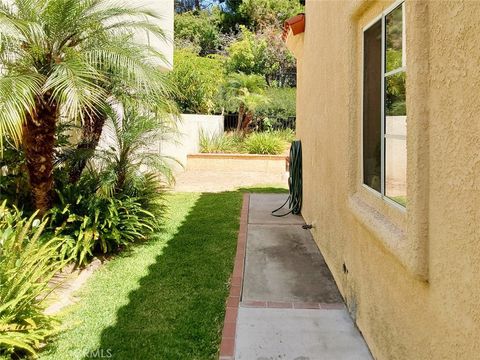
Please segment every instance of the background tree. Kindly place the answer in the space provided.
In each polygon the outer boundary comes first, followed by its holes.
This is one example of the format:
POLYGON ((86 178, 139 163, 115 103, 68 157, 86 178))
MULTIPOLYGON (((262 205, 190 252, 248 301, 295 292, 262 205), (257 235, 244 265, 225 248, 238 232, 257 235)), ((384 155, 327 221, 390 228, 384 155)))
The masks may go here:
POLYGON ((265 26, 275 26, 280 30, 285 20, 304 11, 304 7, 301 1, 295 0, 226 0, 223 4, 223 14, 221 27, 224 32, 228 32, 233 30, 240 25, 245 26, 254 32, 260 31, 265 26))
POLYGON ((207 11, 191 12, 187 12, 175 15, 175 23, 174 27, 175 31, 175 42, 176 48, 189 48, 202 56, 216 52, 219 48, 221 43, 221 36, 218 25, 220 21, 218 9, 214 14, 207 11))
POLYGON ((174 55, 174 69, 168 74, 169 82, 179 90, 175 92, 173 99, 178 105, 180 112, 185 113, 210 114, 219 110, 220 106, 218 102, 220 88, 224 80, 223 56, 217 55, 213 55, 206 57, 201 57, 187 50, 177 50, 174 55))
POLYGON ((258 31, 262 29, 266 26, 276 26, 277 28, 281 28, 285 20, 304 11, 303 7, 298 0, 243 0, 238 6, 237 11, 246 26, 247 26, 254 31, 258 31))
POLYGON ((0 67, 3 73, 0 79, 0 139, 7 135, 18 145, 21 143, 25 153, 30 185, 35 205, 42 215, 50 206, 53 183, 53 164, 56 128, 61 118, 84 122, 86 118, 98 116, 107 108, 108 90, 111 86, 111 73, 119 74, 130 83, 135 83, 137 87, 147 89, 147 84, 154 84, 160 91, 165 89, 153 60, 163 60, 162 55, 145 45, 138 45, 133 42, 134 31, 142 30, 163 39, 163 31, 151 19, 159 19, 158 15, 146 9, 119 7, 107 0, 16 0, 0 2, 0 24, 2 31, 0 47, 0 67))
POLYGON ((255 111, 260 105, 267 103, 270 100, 263 94, 266 87, 265 79, 259 75, 249 75, 242 73, 234 73, 229 76, 222 89, 222 94, 227 111, 238 112, 237 131, 242 131, 246 129, 253 119, 255 111))
POLYGON ((285 86, 295 84, 296 70, 296 63, 294 58, 285 47, 282 41, 277 29, 273 27, 264 27, 262 32, 255 34, 242 25, 240 40, 232 43, 227 49, 226 72, 242 72, 248 74, 256 74, 263 75, 268 85, 285 86))
POLYGON ((196 10, 201 10, 202 5, 202 1, 200 0, 175 0, 175 10, 177 13, 181 13, 196 10))
POLYGON ((231 44, 227 49, 226 71, 230 73, 239 72, 247 74, 265 74, 269 72, 269 62, 267 50, 268 46, 264 39, 258 39, 255 35, 245 27, 241 26, 241 36, 239 40, 231 44))

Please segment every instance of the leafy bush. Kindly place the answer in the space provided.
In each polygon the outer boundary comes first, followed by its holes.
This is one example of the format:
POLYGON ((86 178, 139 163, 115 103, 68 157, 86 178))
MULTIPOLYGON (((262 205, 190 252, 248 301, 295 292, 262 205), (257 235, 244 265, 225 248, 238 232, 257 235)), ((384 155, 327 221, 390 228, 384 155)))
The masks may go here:
POLYGON ((265 132, 261 133, 252 133, 245 139, 244 144, 245 151, 250 154, 264 154, 277 155, 282 153, 285 149, 285 143, 277 134, 273 133, 268 133, 265 132))
POLYGON ((41 305, 50 279, 65 265, 65 261, 60 261, 57 254, 64 242, 57 237, 49 237, 42 236, 46 221, 35 220, 35 214, 27 219, 22 218, 22 214, 15 210, 8 210, 5 201, 0 207, 0 355, 16 355, 27 354, 34 355, 40 344, 44 342, 45 338, 53 333, 55 324, 51 318, 43 314, 41 305))
POLYGON ((73 257, 78 263, 83 265, 96 253, 107 254, 136 241, 145 239, 160 228, 164 210, 164 184, 172 181, 172 174, 166 159, 159 155, 155 144, 175 131, 169 117, 164 118, 157 114, 139 110, 127 100, 115 112, 110 114, 105 127, 105 138, 96 154, 95 160, 89 164, 88 170, 77 183, 69 183, 68 178, 59 187, 57 205, 49 211, 50 221, 49 226, 56 233, 62 235, 66 240, 60 252, 65 257, 73 257))
POLYGON ((286 150, 291 142, 295 139, 295 133, 290 129, 276 131, 245 134, 235 132, 209 135, 202 133, 200 135, 200 153, 238 153, 261 154, 269 154, 273 155, 280 154, 286 150))
POLYGON ((3 152, 0 156, 0 167, 1 171, 0 175, 0 200, 2 201, 6 200, 8 204, 11 204, 18 207, 32 208, 31 198, 29 192, 30 188, 28 178, 28 173, 26 169, 26 163, 24 151, 20 148, 15 147, 11 139, 5 137, 3 140, 3 152))
POLYGON ((237 153, 241 152, 241 147, 242 139, 241 135, 235 133, 231 133, 213 134, 209 135, 202 132, 200 134, 200 153, 237 153))
POLYGON ((265 94, 270 100, 268 103, 262 104, 256 109, 256 121, 263 121, 263 119, 270 119, 266 121, 272 122, 271 127, 275 128, 275 123, 288 121, 291 118, 296 116, 296 88, 267 88, 265 94))
POLYGON ((132 197, 104 197, 94 193, 86 197, 79 195, 78 186, 73 186, 61 195, 63 207, 57 207, 50 210, 49 216, 51 217, 50 224, 57 234, 61 234, 65 241, 58 253, 64 258, 73 257, 78 264, 83 265, 96 253, 110 253, 133 242, 144 239, 158 227, 158 220, 154 215, 143 208, 140 199, 132 197), (68 193, 69 198, 62 196, 68 193))
POLYGON ((247 74, 264 74, 267 72, 268 62, 268 57, 266 51, 268 46, 267 42, 256 38, 255 34, 250 31, 245 27, 241 27, 241 38, 237 41, 231 44, 227 49, 228 57, 225 64, 227 72, 232 73, 241 72, 247 74))
POLYGON ((177 104, 181 112, 185 113, 206 114, 210 114, 217 110, 219 89, 224 80, 223 58, 219 55, 211 55, 207 57, 202 57, 188 50, 180 50, 175 52, 174 61, 174 69, 167 75, 174 87, 178 90, 173 99, 177 104))

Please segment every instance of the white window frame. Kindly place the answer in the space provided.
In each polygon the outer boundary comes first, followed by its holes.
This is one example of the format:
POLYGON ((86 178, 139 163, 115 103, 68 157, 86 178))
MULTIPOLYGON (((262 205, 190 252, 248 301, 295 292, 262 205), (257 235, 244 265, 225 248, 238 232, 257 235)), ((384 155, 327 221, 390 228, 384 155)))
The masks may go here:
POLYGON ((406 207, 396 202, 385 195, 385 106, 385 77, 404 71, 406 73, 407 69, 406 64, 406 34, 405 11, 405 0, 397 0, 378 16, 362 28, 362 49, 361 54, 362 58, 361 103, 361 139, 360 143, 361 167, 361 185, 371 193, 380 198, 392 206, 406 213, 406 207), (381 62, 381 115, 381 134, 382 138, 381 145, 381 191, 379 192, 371 187, 364 183, 364 156, 363 152, 364 146, 363 128, 364 123, 363 112, 364 106, 363 102, 364 96, 364 80, 365 52, 364 35, 366 31, 376 24, 381 20, 382 35, 381 62), (402 67, 398 68, 387 73, 385 71, 385 46, 386 40, 385 31, 386 33, 385 19, 389 14, 400 6, 402 7, 402 20, 403 24, 402 29, 402 67))

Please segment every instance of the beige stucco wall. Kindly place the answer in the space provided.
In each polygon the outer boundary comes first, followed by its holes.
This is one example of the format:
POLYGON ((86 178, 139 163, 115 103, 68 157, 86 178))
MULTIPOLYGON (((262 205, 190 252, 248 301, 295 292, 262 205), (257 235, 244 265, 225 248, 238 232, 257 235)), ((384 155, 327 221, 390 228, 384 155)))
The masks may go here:
POLYGON ((287 160, 285 156, 279 155, 262 155, 240 154, 194 154, 188 155, 187 168, 190 171, 197 171, 240 172, 261 173, 278 175, 280 178, 286 174, 287 160))
POLYGON ((313 234, 346 300, 349 309, 377 359, 480 359, 480 117, 480 1, 406 1, 407 71, 407 188, 409 204, 406 212, 381 199, 361 185, 360 137, 361 131, 361 51, 362 29, 389 6, 392 2, 307 0, 306 5, 306 28, 303 47, 299 61, 297 131, 304 148, 304 218, 314 225, 313 234))

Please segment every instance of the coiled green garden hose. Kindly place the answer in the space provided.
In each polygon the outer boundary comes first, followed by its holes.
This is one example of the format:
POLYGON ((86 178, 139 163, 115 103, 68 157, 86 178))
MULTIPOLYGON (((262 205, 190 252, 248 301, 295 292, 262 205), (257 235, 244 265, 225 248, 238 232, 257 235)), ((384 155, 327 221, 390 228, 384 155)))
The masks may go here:
POLYGON ((302 148, 301 141, 292 141, 290 150, 289 167, 289 177, 288 181, 289 187, 289 196, 283 205, 272 212, 272 215, 278 217, 282 217, 291 213, 296 215, 300 214, 302 206, 302 148), (287 203, 290 210, 286 213, 281 214, 277 214, 278 211, 284 207, 287 203))

